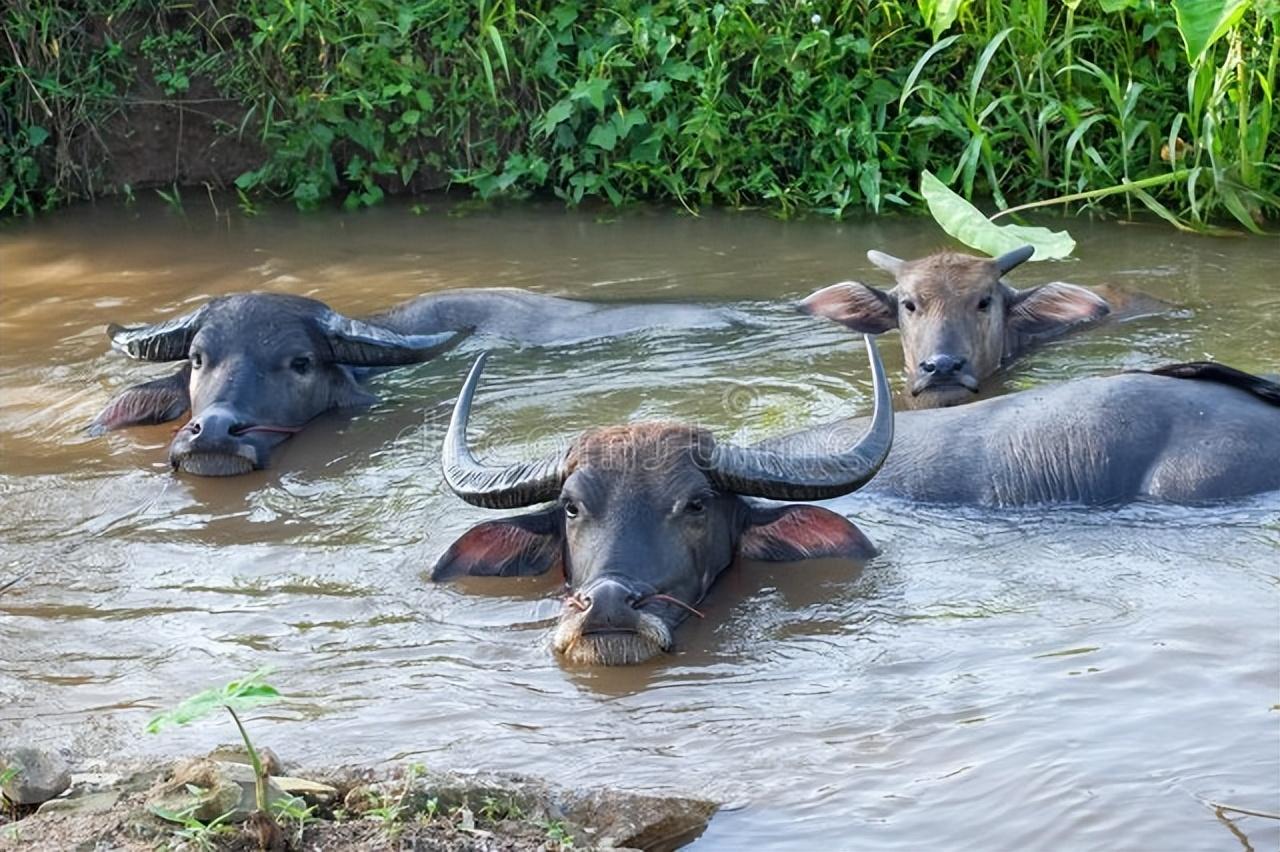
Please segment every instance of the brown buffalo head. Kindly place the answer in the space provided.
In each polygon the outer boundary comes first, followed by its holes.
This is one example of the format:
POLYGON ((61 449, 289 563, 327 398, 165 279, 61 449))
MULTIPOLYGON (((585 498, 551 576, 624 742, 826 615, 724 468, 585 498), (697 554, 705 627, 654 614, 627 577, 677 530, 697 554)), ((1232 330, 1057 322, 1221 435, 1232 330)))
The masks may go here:
POLYGON ((894 276, 897 285, 888 291, 857 282, 838 283, 815 292, 800 303, 803 312, 832 319, 856 331, 873 334, 899 327, 910 391, 918 407, 955 405, 966 401, 979 391, 981 382, 1028 347, 1105 316, 1110 311, 1107 301, 1085 288, 1058 281, 1018 291, 1003 281, 1003 275, 1031 257, 1033 249, 1029 245, 992 259, 945 252, 908 262, 874 250, 867 253, 870 262, 894 276))
POLYGON ((811 501, 847 494, 867 483, 883 463, 892 442, 892 416, 887 379, 868 337, 876 386, 874 415, 867 431, 821 455, 791 455, 719 443, 704 429, 669 423, 643 423, 592 430, 576 438, 567 450, 539 460, 494 468, 475 461, 464 437, 472 399, 485 358, 478 359, 461 392, 445 442, 443 457, 444 478, 455 493, 470 503, 489 508, 511 508, 555 501, 540 511, 479 524, 460 537, 433 567, 431 577, 538 575, 554 568, 562 570, 568 591, 552 644, 570 662, 609 665, 641 662, 671 648, 674 629, 695 609, 718 575, 740 558, 784 562, 826 557, 867 559, 875 550, 857 527, 836 513, 810 505, 757 505, 744 497, 811 501))

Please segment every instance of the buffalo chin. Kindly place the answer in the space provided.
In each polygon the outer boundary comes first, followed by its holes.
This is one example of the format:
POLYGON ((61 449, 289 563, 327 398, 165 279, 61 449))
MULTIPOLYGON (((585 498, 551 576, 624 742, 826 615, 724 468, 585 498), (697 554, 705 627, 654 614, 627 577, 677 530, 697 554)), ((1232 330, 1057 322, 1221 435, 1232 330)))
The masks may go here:
POLYGON ((950 407, 967 403, 979 392, 976 385, 972 388, 958 384, 939 384, 926 386, 912 391, 913 407, 932 408, 950 407))
POLYGON ((556 630, 553 642, 555 650, 571 663, 583 665, 632 665, 644 662, 670 650, 672 644, 671 631, 661 619, 649 613, 640 613, 636 629, 582 633, 580 619, 562 619, 556 630))
POLYGON ((175 469, 184 473, 200 476, 216 477, 242 475, 251 472, 254 468, 254 462, 243 455, 222 453, 195 452, 173 460, 175 469))

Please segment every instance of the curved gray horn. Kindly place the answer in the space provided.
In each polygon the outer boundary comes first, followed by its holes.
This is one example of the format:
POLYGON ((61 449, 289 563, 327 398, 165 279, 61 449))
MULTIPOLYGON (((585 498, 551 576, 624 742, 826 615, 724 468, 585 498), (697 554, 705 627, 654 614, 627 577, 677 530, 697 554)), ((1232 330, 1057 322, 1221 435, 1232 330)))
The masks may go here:
POLYGON ((906 261, 886 253, 875 250, 869 250, 866 254, 867 258, 872 264, 896 277, 904 266, 906 261))
POLYGON ((207 304, 192 312, 163 322, 144 326, 126 327, 113 323, 108 325, 106 330, 111 342, 112 348, 134 359, 161 362, 182 360, 186 358, 191 341, 199 330, 208 306, 207 304))
POLYGON ((327 310, 316 320, 330 347, 332 360, 336 363, 357 367, 390 367, 424 362, 457 345, 471 333, 472 329, 449 331, 432 334, 402 334, 375 324, 347 317, 332 310, 327 310))
POLYGON ((708 476, 719 487, 737 494, 781 500, 814 500, 831 498, 855 491, 871 480, 887 458, 893 439, 893 415, 888 381, 872 337, 864 335, 873 375, 874 391, 874 412, 869 427, 853 446, 830 453, 813 452, 798 454, 720 444, 713 449, 708 465, 708 476))
POLYGON ((444 479, 454 493, 468 503, 487 508, 515 508, 545 502, 556 498, 565 479, 565 453, 505 466, 489 466, 476 461, 467 444, 466 433, 473 396, 489 353, 482 353, 474 363, 458 397, 446 435, 442 452, 442 463, 444 479))
POLYGON ((1001 255, 993 259, 992 263, 997 270, 999 275, 1003 276, 1032 257, 1035 250, 1032 246, 1026 245, 1001 255))

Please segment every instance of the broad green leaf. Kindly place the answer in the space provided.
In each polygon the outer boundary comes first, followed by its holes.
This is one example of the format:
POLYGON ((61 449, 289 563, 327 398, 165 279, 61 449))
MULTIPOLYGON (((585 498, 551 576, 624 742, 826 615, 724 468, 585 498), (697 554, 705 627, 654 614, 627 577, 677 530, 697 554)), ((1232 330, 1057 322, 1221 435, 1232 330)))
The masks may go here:
POLYGON ((569 96, 570 100, 586 99, 597 111, 603 111, 605 102, 604 95, 610 80, 603 78, 593 78, 588 80, 581 80, 575 85, 569 96))
POLYGON ((611 151, 615 148, 618 136, 617 132, 612 125, 604 124, 594 126, 588 137, 587 142, 589 144, 594 145, 607 151, 611 151))
POLYGON ((1238 24, 1252 0, 1173 0, 1178 28, 1183 38, 1189 60, 1194 66, 1214 43, 1238 24))
POLYGON ((149 721, 145 730, 149 733, 156 733, 170 726, 183 726, 206 716, 222 708, 240 710, 273 702, 279 698, 277 689, 261 680, 268 673, 268 669, 261 669, 243 679, 229 682, 221 688, 211 688, 188 698, 172 709, 156 716, 149 721))
POLYGON ((1032 245, 1035 250, 1031 260, 1061 259, 1070 256, 1076 244, 1067 232, 1051 232, 1048 228, 1014 225, 998 225, 989 221, 977 208, 951 190, 929 171, 924 171, 921 180, 921 192, 935 221, 951 236, 970 247, 994 256, 1010 251, 1024 245, 1032 245))
POLYGON ((930 27, 935 40, 954 23, 960 12, 971 0, 918 0, 918 4, 925 21, 930 27))
POLYGON ((569 118, 573 112, 573 104, 568 100, 561 100, 548 109, 539 123, 539 131, 543 134, 549 134, 562 122, 569 118))

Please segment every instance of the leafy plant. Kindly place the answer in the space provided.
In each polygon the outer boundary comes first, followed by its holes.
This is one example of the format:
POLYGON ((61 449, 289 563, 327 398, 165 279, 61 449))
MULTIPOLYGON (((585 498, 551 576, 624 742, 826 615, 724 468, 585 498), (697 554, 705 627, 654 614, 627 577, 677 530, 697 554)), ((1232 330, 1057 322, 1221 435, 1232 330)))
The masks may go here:
POLYGON ((224 814, 206 823, 194 817, 194 807, 178 812, 157 809, 155 814, 168 821, 181 826, 173 831, 174 836, 183 841, 190 843, 203 852, 209 852, 217 848, 218 838, 235 834, 235 827, 228 822, 231 814, 224 814))
POLYGON ((278 701, 280 695, 276 688, 263 680, 270 671, 262 668, 247 677, 229 682, 221 687, 211 688, 188 698, 170 710, 157 715, 150 720, 144 730, 154 735, 171 726, 185 726, 205 718, 221 709, 228 712, 241 736, 255 776, 255 797, 256 811, 260 818, 272 822, 268 799, 268 775, 259 754, 242 722, 239 713, 250 708, 278 701))
POLYGON ((547 840, 555 844, 557 848, 561 850, 572 849, 574 846, 574 839, 563 821, 555 820, 547 821, 543 826, 547 840))

